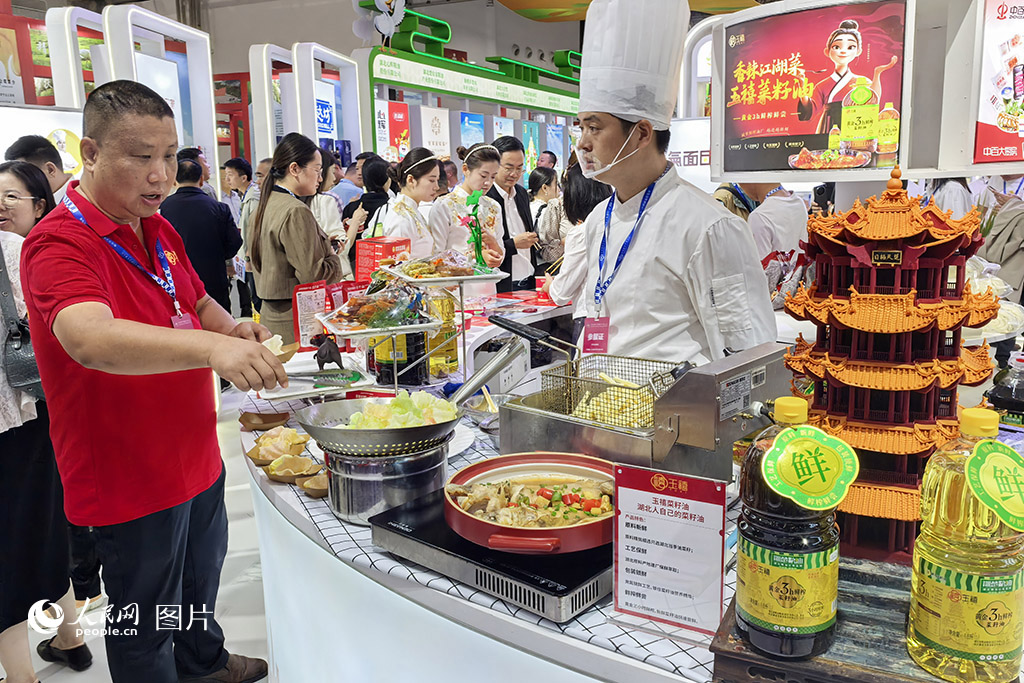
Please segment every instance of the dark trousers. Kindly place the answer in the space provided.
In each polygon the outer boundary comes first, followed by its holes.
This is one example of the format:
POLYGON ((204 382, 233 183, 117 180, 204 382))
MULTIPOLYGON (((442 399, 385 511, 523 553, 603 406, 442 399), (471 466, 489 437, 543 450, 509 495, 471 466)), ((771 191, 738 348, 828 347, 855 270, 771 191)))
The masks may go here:
POLYGON ((227 551, 227 519, 224 501, 224 470, 210 488, 185 503, 126 523, 96 528, 99 557, 115 623, 107 623, 106 649, 113 683, 178 683, 180 678, 204 676, 224 668, 228 659, 222 630, 213 617, 222 567, 227 551), (138 622, 116 619, 130 605, 137 605, 138 622), (111 629, 137 629, 137 635, 113 634, 111 629))
POLYGON ((100 578, 100 564, 97 554, 95 533, 93 527, 80 527, 69 523, 69 538, 71 565, 70 572, 76 600, 84 600, 99 596, 101 591, 100 578))
POLYGON ((246 271, 245 276, 245 282, 248 288, 252 305, 256 312, 260 312, 262 307, 262 301, 256 291, 254 276, 251 272, 246 271))
POLYGON ((248 283, 237 279, 237 278, 229 282, 229 288, 232 283, 237 291, 239 301, 240 313, 240 317, 252 317, 252 305, 251 294, 249 290, 248 283))

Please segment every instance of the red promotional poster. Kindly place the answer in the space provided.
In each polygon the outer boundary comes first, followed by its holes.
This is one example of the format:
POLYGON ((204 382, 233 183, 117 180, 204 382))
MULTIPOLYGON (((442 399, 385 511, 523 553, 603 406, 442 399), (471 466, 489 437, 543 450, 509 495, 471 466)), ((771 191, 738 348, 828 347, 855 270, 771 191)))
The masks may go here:
POLYGON ((974 153, 974 163, 1012 162, 1024 160, 1024 125, 1020 125, 1024 118, 1024 36, 1024 0, 985 0, 981 63, 977 67, 980 71, 979 104, 974 153))
POLYGON ((724 171, 851 169, 894 166, 898 155, 903 81, 906 0, 879 0, 800 10, 726 26, 724 108, 724 171))
POLYGON ((407 104, 400 102, 388 102, 389 120, 389 147, 395 150, 397 157, 393 159, 389 158, 388 161, 401 161, 411 149, 410 138, 410 127, 409 108, 407 104))

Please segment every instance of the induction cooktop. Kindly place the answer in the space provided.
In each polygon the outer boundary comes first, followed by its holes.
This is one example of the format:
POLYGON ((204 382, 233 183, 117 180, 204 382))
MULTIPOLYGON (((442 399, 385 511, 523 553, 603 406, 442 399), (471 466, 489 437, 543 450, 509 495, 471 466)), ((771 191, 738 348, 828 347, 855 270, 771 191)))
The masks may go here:
POLYGON ((492 550, 464 539, 450 528, 444 517, 444 491, 440 490, 371 517, 372 539, 376 546, 501 599, 530 612, 560 623, 571 620, 609 594, 612 589, 612 544, 578 552, 550 555, 522 555, 492 550))

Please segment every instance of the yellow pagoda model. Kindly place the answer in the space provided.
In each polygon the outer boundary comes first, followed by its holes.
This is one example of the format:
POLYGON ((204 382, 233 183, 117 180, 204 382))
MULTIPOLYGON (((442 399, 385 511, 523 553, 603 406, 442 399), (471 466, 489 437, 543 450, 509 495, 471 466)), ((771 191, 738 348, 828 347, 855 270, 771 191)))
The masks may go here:
POLYGON ((980 220, 976 211, 957 221, 932 203, 923 208, 903 190, 898 167, 881 198, 873 197, 842 214, 810 218, 805 252, 808 261, 815 264, 815 282, 809 290, 802 287, 786 299, 786 309, 793 317, 815 323, 818 335, 813 345, 801 337, 786 356, 787 366, 814 386, 810 423, 846 441, 860 453, 861 474, 839 509, 844 553, 850 556, 909 563, 919 520, 920 481, 928 458, 937 446, 958 435, 957 386, 981 384, 993 371, 988 346, 963 347, 960 328, 982 326, 998 314, 998 297, 990 291, 974 294, 965 280, 966 261, 981 247, 980 220))

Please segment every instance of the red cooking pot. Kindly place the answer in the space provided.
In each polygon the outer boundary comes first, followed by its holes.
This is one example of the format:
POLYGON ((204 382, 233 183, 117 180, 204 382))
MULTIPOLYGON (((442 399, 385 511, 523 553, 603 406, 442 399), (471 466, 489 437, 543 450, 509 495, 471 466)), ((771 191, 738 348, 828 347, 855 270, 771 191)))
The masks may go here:
MULTIPOLYGON (((517 528, 504 526, 478 517, 464 510, 446 492, 445 497, 445 518, 450 527, 463 538, 491 549, 520 554, 551 554, 577 552, 607 544, 613 541, 615 514, 599 520, 565 527, 543 528, 517 528)), ((578 454, 537 452, 494 457, 465 467, 450 478, 448 484, 466 485, 539 475, 573 476, 601 481, 614 479, 614 465, 610 461, 578 454)))

